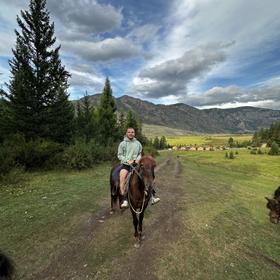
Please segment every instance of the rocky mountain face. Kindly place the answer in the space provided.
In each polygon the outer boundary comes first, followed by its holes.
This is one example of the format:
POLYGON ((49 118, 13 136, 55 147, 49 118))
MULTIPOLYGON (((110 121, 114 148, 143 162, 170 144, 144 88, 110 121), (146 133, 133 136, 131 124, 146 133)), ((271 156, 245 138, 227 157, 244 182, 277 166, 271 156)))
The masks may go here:
MULTIPOLYGON (((125 95, 115 99, 117 108, 117 110, 125 112, 131 110, 134 115, 145 124, 152 124, 181 129, 194 132, 205 133, 251 133, 262 127, 269 127, 273 121, 280 120, 280 110, 274 110, 252 107, 243 107, 227 109, 208 109, 200 110, 186 104, 180 103, 169 105, 158 105, 125 95)), ((97 94, 95 95, 89 96, 90 102, 95 107, 99 102, 101 94, 97 94)))

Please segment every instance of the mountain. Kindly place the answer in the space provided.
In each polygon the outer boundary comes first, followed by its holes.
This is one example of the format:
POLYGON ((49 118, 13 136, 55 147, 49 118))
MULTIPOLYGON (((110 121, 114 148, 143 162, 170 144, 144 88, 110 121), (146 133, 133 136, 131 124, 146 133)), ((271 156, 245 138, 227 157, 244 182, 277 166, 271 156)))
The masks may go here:
MULTIPOLYGON (((144 124, 157 125, 189 131, 203 133, 251 133, 262 127, 269 127, 273 121, 280 120, 280 111, 268 109, 252 107, 243 107, 227 109, 207 109, 201 110, 185 104, 180 103, 169 105, 155 104, 136 98, 125 95, 115 99, 117 110, 125 112, 129 110, 144 124)), ((89 98, 91 105, 95 106, 99 103, 101 94, 90 95, 89 98)))

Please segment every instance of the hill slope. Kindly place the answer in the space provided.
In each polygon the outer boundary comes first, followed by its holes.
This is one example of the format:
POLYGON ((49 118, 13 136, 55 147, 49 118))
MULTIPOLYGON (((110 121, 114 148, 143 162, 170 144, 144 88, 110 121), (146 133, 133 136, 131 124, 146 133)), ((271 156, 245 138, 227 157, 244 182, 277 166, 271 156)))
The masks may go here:
MULTIPOLYGON (((131 110, 134 115, 145 124, 152 125, 157 125, 189 131, 203 133, 252 133, 257 129, 263 127, 269 127, 272 122, 280 119, 280 111, 253 107, 243 107, 227 109, 210 109, 200 110, 191 106, 181 103, 169 105, 155 104, 125 95, 115 99, 118 111, 126 111, 131 110)), ((99 102, 101 94, 97 94, 95 95, 89 96, 90 102, 95 107, 99 102)))

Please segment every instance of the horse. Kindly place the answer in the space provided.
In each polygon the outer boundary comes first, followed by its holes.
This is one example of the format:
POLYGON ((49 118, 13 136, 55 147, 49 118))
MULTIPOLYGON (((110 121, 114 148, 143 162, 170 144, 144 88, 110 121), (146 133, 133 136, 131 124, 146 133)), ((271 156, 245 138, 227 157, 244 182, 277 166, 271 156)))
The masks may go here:
POLYGON ((271 199, 270 199, 267 197, 265 197, 268 202, 267 203, 266 207, 270 210, 269 214, 270 220, 272 223, 276 224, 279 222, 280 218, 280 186, 275 190, 274 195, 275 196, 271 199))
MULTIPOLYGON (((142 226, 144 215, 145 210, 148 205, 150 199, 152 195, 153 190, 154 178, 155 180, 154 170, 156 163, 153 157, 149 155, 144 155, 140 160, 137 166, 132 167, 133 171, 130 177, 128 190, 127 194, 129 206, 133 219, 134 231, 135 229, 134 236, 137 242, 134 247, 139 247, 140 243, 143 238, 142 233, 142 226)), ((114 211, 114 205, 118 197, 121 204, 122 198, 119 190, 119 186, 113 175, 116 170, 116 167, 111 170, 110 180, 111 184, 111 211, 114 211)))
POLYGON ((5 280, 9 280, 13 278, 15 268, 14 267, 13 261, 6 255, 2 252, 0 250, 0 279, 5 280))

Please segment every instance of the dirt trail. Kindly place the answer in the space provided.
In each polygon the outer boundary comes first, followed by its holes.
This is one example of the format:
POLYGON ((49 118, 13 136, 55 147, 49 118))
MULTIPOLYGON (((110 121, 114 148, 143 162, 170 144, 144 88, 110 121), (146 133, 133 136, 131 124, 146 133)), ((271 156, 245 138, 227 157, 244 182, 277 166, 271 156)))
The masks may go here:
POLYGON ((33 280, 48 279, 46 280, 55 279, 59 280, 68 279, 146 279, 158 279, 154 273, 155 269, 155 261, 167 247, 169 242, 179 239, 181 231, 179 220, 177 213, 180 198, 182 193, 181 186, 181 165, 178 158, 170 158, 161 163, 156 169, 156 190, 161 199, 160 203, 154 206, 149 206, 151 214, 148 220, 144 218, 143 229, 145 238, 139 250, 130 245, 126 252, 120 256, 114 257, 109 268, 110 273, 103 276, 102 271, 94 272, 88 270, 84 278, 77 275, 81 275, 80 269, 84 269, 87 264, 85 264, 86 254, 90 245, 94 251, 94 244, 106 233, 110 231, 110 223, 114 222, 114 219, 129 219, 131 226, 131 230, 128 234, 133 232, 132 218, 129 209, 122 216, 119 211, 113 215, 109 215, 109 207, 104 205, 103 210, 87 217, 82 217, 84 222, 79 224, 78 235, 77 231, 54 256, 51 256, 52 261, 43 270, 29 278, 33 280))

